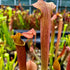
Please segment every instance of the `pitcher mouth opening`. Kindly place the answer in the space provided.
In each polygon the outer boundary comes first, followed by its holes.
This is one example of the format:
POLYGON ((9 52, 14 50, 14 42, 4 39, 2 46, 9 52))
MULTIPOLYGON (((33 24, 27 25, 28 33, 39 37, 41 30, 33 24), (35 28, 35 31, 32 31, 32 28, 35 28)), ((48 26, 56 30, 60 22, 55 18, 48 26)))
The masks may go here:
POLYGON ((22 40, 21 39, 21 43, 15 43, 16 46, 25 46, 25 42, 22 40))

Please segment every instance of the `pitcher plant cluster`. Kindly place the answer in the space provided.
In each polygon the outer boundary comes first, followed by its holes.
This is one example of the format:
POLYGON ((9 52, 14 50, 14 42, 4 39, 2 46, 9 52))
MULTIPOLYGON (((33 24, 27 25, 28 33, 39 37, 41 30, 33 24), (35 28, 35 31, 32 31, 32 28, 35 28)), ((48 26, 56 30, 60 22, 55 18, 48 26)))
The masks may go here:
MULTIPOLYGON (((39 0, 35 3, 31 5, 38 9, 34 11, 35 12, 29 15, 29 10, 24 11, 21 5, 17 6, 16 5, 16 9, 12 9, 12 8, 8 6, 4 11, 3 7, 5 6, 1 6, 1 8, 0 13, 1 11, 0 18, 0 70, 14 70, 18 63, 19 67, 19 70, 38 70, 37 64, 34 60, 34 59, 29 58, 31 59, 27 60, 27 56, 26 45, 28 42, 28 46, 29 52, 33 54, 37 61, 38 59, 39 63, 40 65, 41 63, 41 70, 63 70, 60 68, 64 65, 65 61, 67 64, 65 68, 65 70, 69 70, 70 68, 70 35, 66 35, 65 37, 66 28, 67 30, 68 25, 67 23, 63 21, 63 15, 59 13, 57 13, 52 16, 53 12, 52 14, 53 10, 57 7, 56 6, 54 3, 50 2, 48 3, 42 0, 39 0), (41 44, 40 42, 41 46, 41 58, 37 56, 36 52, 35 54, 36 42, 36 35, 37 37, 35 29, 39 29, 40 27, 40 36, 41 44), (26 29, 30 29, 29 31, 21 33, 18 33, 18 32, 14 35, 13 29, 16 28, 17 30, 17 25, 15 28, 14 25, 17 24, 18 26, 19 27, 23 29, 23 28, 26 29), (14 58, 10 58, 10 56, 8 52, 13 51, 15 50, 16 48, 16 52, 14 52, 14 58), (57 26, 57 30, 58 32, 57 37, 57 41, 58 42, 54 43, 55 38, 56 24, 57 26), (22 40, 21 37, 24 37, 28 40, 24 41, 22 40), (58 19, 58 23, 55 23, 55 21, 57 21, 58 19), (19 8, 20 6, 21 10, 20 12, 19 8), (33 43, 33 39, 34 37, 34 41, 33 43), (21 24, 22 26, 22 27, 20 26, 21 24), (51 43, 50 41, 51 38, 51 43), (62 32, 63 30, 63 34, 62 32), (5 60, 6 58, 6 62, 5 60), (67 24, 64 24, 65 23, 67 24)), ((68 13, 68 17, 70 16, 68 13)), ((69 20, 68 21, 69 23, 69 20)))

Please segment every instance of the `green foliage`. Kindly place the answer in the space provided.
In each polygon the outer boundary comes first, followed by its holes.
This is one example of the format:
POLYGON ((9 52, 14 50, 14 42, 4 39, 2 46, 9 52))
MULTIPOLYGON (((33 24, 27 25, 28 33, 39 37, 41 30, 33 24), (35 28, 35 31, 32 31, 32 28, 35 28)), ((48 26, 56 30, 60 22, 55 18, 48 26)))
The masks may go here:
MULTIPOLYGON (((6 53, 4 54, 4 58, 8 59, 7 60, 7 62, 5 68, 7 70, 14 70, 12 69, 13 67, 13 63, 14 65, 17 55, 17 53, 15 51, 14 58, 11 62, 10 59, 8 58, 10 58, 8 53, 6 53)), ((16 63, 16 65, 17 65, 17 64, 16 63)))
POLYGON ((1 22, 0 25, 0 37, 3 41, 3 32, 1 22))
POLYGON ((2 38, 4 34, 5 35, 6 41, 6 43, 11 47, 8 47, 12 50, 15 50, 15 45, 12 38, 11 39, 11 35, 9 31, 8 32, 8 28, 6 22, 5 17, 4 17, 1 22, 1 28, 2 26, 1 31, 0 33, 2 38))
POLYGON ((4 49, 5 47, 5 43, 1 45, 0 46, 0 70, 14 70, 15 66, 16 68, 17 63, 17 61, 14 67, 13 63, 14 64, 17 57, 17 53, 15 51, 14 55, 14 59, 10 61, 10 57, 8 53, 7 52, 6 53, 4 49), (5 63, 4 64, 4 59, 7 59, 7 62, 5 63), (6 65, 5 66, 5 64, 6 64, 6 65))
POLYGON ((66 24, 64 24, 64 28, 62 38, 61 36, 61 41, 60 48, 63 48, 64 43, 66 40, 66 38, 64 37, 66 29, 68 25, 66 24))
POLYGON ((3 68, 3 59, 4 58, 0 57, 0 70, 4 69, 3 68))
POLYGON ((7 13, 9 16, 9 20, 8 20, 9 22, 12 15, 12 8, 11 7, 7 7, 7 13))
POLYGON ((24 25, 23 19, 21 14, 19 12, 18 16, 20 23, 20 24, 24 25))
POLYGON ((65 40, 66 38, 66 46, 67 44, 70 48, 70 35, 66 35, 65 40))

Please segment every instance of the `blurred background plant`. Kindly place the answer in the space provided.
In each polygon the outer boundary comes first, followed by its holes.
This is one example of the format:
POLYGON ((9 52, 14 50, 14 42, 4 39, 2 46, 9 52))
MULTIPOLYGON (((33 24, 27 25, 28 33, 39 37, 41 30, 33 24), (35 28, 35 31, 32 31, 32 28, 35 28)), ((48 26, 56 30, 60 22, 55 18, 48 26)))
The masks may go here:
MULTIPOLYGON (((12 39, 11 38, 11 34, 8 29, 6 22, 6 16, 4 17, 0 17, 0 28, 1 26, 0 31, 0 36, 1 34, 0 38, 4 41, 5 39, 6 43, 6 46, 9 46, 5 48, 8 50, 15 50, 15 45, 12 39)), ((12 31, 12 33, 13 33, 13 32, 12 31)))
POLYGON ((14 70, 17 64, 16 57, 17 59, 17 54, 18 53, 14 52, 14 58, 11 59, 10 54, 9 56, 9 52, 8 54, 6 49, 5 51, 6 43, 5 39, 4 41, 4 43, 0 38, 0 70, 14 70))

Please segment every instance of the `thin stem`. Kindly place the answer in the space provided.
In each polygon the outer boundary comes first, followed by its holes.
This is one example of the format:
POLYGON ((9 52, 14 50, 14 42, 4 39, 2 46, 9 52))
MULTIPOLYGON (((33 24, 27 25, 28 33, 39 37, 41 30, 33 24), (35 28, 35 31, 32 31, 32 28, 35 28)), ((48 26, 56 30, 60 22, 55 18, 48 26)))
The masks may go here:
POLYGON ((65 42, 64 39, 65 41, 64 37, 66 29, 68 25, 66 24, 65 23, 64 28, 62 38, 62 43, 60 47, 61 48, 63 48, 64 42, 65 42))
POLYGON ((61 35, 63 23, 63 19, 61 18, 60 17, 59 23, 58 34, 56 47, 55 56, 55 60, 57 58, 57 54, 58 52, 59 46, 61 35))
MULTIPOLYGON (((50 50, 50 54, 53 55, 54 52, 53 47, 54 49, 54 44, 55 32, 55 25, 52 21, 52 28, 51 39, 51 43, 50 50)), ((53 60, 53 56, 51 56, 50 57, 50 69, 52 70, 53 60)))

